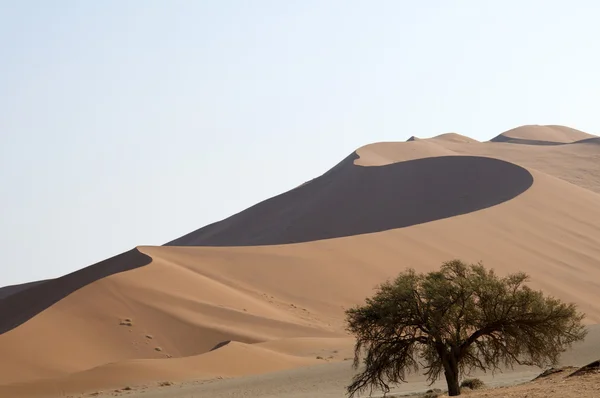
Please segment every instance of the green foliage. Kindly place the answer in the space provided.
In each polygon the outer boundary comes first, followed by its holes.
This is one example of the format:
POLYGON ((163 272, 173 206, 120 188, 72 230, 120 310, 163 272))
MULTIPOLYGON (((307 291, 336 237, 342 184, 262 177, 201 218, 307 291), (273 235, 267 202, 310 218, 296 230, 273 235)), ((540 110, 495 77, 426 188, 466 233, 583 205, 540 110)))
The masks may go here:
POLYGON ((469 378, 464 380, 463 380, 460 385, 461 388, 468 388, 472 390, 480 389, 485 387, 485 383, 479 379, 477 378, 469 378))
POLYGON ((444 372, 450 395, 459 395, 458 376, 473 369, 494 370, 502 366, 512 367, 514 363, 542 366, 556 363, 560 354, 574 342, 581 340, 587 335, 581 322, 585 314, 578 313, 574 304, 566 304, 555 298, 544 296, 542 292, 533 290, 524 284, 529 278, 524 272, 500 277, 491 270, 486 270, 480 263, 468 265, 457 259, 443 264, 441 270, 419 275, 412 269, 403 272, 394 280, 381 284, 373 297, 367 298, 364 305, 347 310, 347 330, 356 336, 354 365, 357 369, 362 363, 364 370, 355 376, 348 390, 350 396, 367 389, 389 391, 389 385, 405 381, 407 374, 423 368, 431 384, 444 372))

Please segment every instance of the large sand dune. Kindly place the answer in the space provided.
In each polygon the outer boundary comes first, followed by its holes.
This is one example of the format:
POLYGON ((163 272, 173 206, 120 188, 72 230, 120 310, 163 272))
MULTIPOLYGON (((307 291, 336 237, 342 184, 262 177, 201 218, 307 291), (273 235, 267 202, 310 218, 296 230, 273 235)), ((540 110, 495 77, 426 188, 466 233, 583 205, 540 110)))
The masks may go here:
POLYGON ((72 393, 155 382, 165 379, 182 380, 237 376, 345 359, 353 342, 344 332, 343 309, 361 302, 377 284, 409 266, 424 272, 438 267, 441 262, 452 258, 483 262, 502 273, 524 270, 532 276, 531 285, 565 300, 576 302, 587 315, 586 324, 600 324, 600 147, 592 139, 564 145, 537 145, 500 142, 481 143, 451 135, 400 143, 379 143, 362 147, 325 174, 297 188, 160 247, 141 247, 59 279, 6 289, 0 297, 1 322, 0 353, 0 396, 50 396, 67 391, 72 393))

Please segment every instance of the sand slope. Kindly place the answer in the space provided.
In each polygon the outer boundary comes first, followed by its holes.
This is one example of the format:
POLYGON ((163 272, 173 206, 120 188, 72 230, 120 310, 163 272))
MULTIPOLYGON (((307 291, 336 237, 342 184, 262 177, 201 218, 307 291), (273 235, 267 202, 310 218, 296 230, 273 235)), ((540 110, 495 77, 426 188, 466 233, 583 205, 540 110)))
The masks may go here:
POLYGON ((248 374, 313 364, 317 356, 342 362, 352 345, 343 328, 343 310, 362 301, 375 285, 409 266, 425 272, 452 258, 480 261, 502 273, 526 270, 532 277, 531 286, 580 305, 589 324, 600 323, 600 166, 600 148, 593 140, 563 145, 537 145, 495 142, 466 142, 453 135, 403 143, 379 143, 362 147, 327 173, 291 191, 183 237, 179 242, 190 246, 141 247, 60 279, 7 289, 0 300, 3 330, 0 340, 0 396, 43 396, 44 391, 87 391, 161 379, 182 380, 248 374), (242 353, 253 361, 241 362, 242 353))
POLYGON ((138 387, 162 381, 171 383, 187 380, 207 380, 255 374, 313 365, 322 362, 314 358, 304 358, 274 351, 258 346, 232 342, 216 350, 200 355, 168 359, 138 359, 106 364, 88 370, 50 379, 0 386, 0 396, 6 397, 12 396, 16 397, 25 396, 33 397, 62 396, 66 394, 77 394, 83 391, 102 391, 108 388, 112 390, 129 386, 138 387))
POLYGON ((84 286, 107 276, 126 271, 149 264, 152 259, 134 249, 59 278, 3 288, 3 296, 0 301, 0 334, 20 325, 50 306, 84 286))

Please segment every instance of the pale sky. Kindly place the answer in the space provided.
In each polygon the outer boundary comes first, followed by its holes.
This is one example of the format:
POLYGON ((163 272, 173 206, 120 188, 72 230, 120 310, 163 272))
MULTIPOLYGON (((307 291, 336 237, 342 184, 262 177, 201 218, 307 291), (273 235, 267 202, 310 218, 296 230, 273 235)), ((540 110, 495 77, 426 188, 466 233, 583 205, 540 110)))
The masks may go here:
POLYGON ((427 137, 454 131, 483 141, 522 124, 562 124, 596 134, 600 131, 600 1, 523 0, 517 1, 422 1, 282 0, 260 1, 106 0, 98 1, 0 0, 0 286, 63 275, 140 245, 160 245, 193 230, 226 217, 320 175, 361 145, 379 141, 403 141, 412 135, 427 137))

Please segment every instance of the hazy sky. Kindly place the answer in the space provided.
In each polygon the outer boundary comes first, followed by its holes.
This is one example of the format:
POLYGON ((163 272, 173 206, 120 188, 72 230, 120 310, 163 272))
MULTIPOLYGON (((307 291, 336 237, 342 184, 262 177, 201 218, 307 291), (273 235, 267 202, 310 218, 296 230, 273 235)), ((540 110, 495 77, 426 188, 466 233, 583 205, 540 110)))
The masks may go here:
POLYGON ((324 172, 361 145, 378 141, 402 141, 413 135, 427 137, 451 131, 484 140, 521 124, 563 124, 592 133, 600 132, 600 30, 598 1, 460 1, 274 0, 52 1, 0 0, 0 286, 62 275, 140 245, 158 245, 294 187, 324 172))

